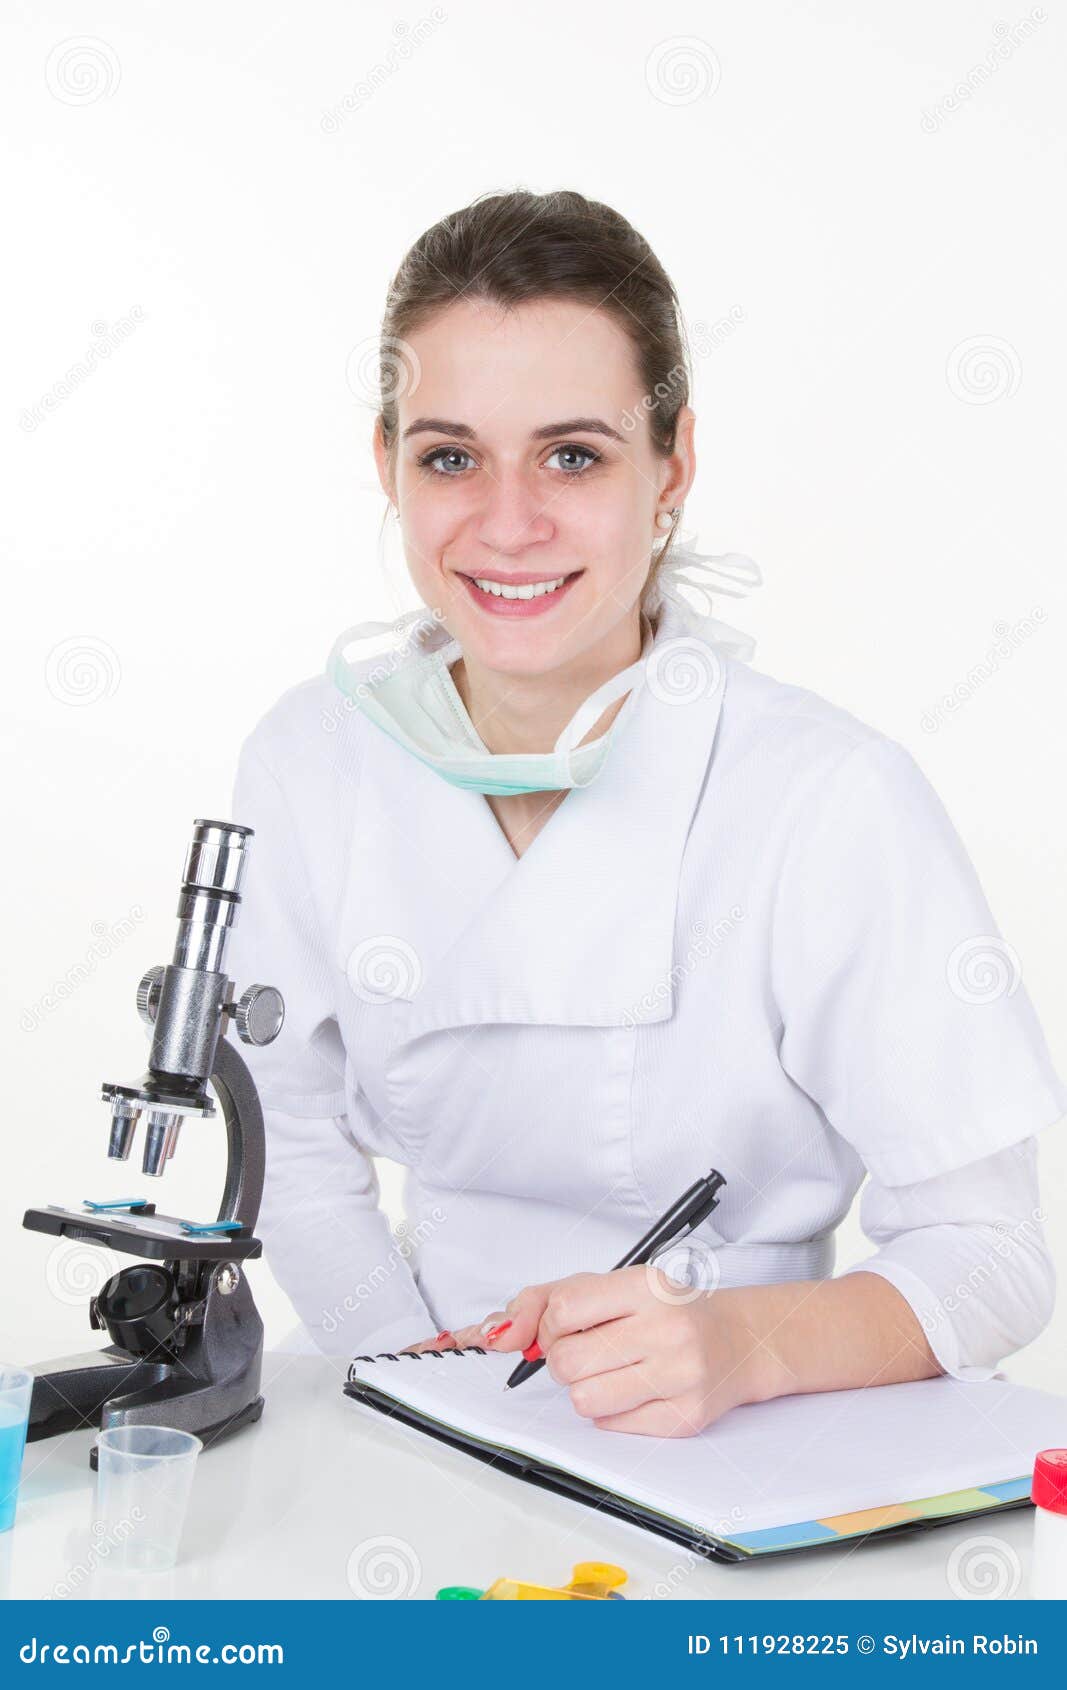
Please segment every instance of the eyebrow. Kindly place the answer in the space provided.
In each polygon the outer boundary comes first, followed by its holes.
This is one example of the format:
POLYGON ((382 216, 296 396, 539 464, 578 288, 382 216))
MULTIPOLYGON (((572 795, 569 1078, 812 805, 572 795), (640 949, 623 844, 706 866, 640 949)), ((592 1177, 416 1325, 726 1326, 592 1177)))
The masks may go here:
MULTIPOLYGON (((603 420, 595 417, 578 417, 543 426, 530 432, 533 440, 549 439, 561 435, 584 432, 601 434, 623 443, 625 437, 603 420)), ((437 418, 418 418, 403 431, 402 438, 406 439, 419 433, 437 432, 472 441, 476 439, 476 431, 464 423, 437 418)))

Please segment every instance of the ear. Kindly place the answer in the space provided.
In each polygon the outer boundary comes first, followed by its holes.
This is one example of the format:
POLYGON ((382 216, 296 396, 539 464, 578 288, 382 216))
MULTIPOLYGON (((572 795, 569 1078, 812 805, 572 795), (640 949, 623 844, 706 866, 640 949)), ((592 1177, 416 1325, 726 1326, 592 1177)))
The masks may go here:
POLYGON ((680 408, 676 424, 675 448, 671 455, 663 461, 663 479, 661 483, 661 494, 669 500, 671 507, 679 507, 683 505, 695 478, 696 468, 695 443, 695 413, 687 403, 680 408))
POLYGON ((380 412, 375 421, 373 436, 373 451, 380 483, 387 497, 394 506, 396 505, 395 483, 387 447, 385 443, 382 426, 382 420, 380 412))

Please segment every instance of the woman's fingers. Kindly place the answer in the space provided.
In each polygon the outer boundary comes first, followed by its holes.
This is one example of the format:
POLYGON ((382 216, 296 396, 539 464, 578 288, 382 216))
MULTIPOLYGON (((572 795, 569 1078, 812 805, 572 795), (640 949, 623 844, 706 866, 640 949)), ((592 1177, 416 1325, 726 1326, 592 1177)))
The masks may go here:
POLYGON ((526 1349, 534 1341, 549 1295, 552 1291, 554 1282, 522 1288, 509 1302, 496 1325, 502 1327, 491 1341, 485 1333, 482 1340, 491 1350, 505 1352, 526 1349))
POLYGON ((696 1435, 709 1422, 706 1413, 702 1413, 700 1405, 683 1398, 668 1400, 650 1400, 633 1409, 595 1418, 594 1423, 598 1429, 627 1432, 662 1438, 678 1438, 696 1435))
POLYGON ((601 1273, 580 1273, 552 1283, 538 1328, 538 1338, 546 1354, 557 1341, 570 1334, 584 1331, 635 1312, 641 1304, 646 1284, 644 1266, 601 1273))
POLYGON ((550 1374, 557 1382, 568 1385, 595 1375, 607 1373, 641 1362, 647 1352, 647 1336, 638 1320, 625 1316, 601 1324, 587 1331, 570 1334, 557 1339, 547 1353, 547 1363, 550 1374))
MULTIPOLYGON (((631 1312, 638 1306, 640 1289, 645 1283, 645 1269, 639 1268, 600 1273, 580 1273, 556 1281, 524 1287, 507 1304, 498 1327, 492 1339, 483 1328, 482 1340, 494 1351, 524 1351, 537 1339, 545 1353, 563 1336, 589 1328, 631 1312), (640 1285, 632 1276, 638 1274, 640 1285)), ((485 1323, 493 1331, 495 1316, 485 1323)))
POLYGON ((482 1330, 482 1324, 478 1323, 456 1329, 453 1333, 456 1347, 464 1348, 468 1347, 483 1346, 485 1341, 482 1330))
POLYGON ((660 1399, 661 1390, 654 1367, 646 1363, 639 1363, 581 1379, 569 1387, 569 1396, 575 1412, 584 1418, 599 1422, 604 1418, 622 1416, 660 1399))
POLYGON ((406 1346, 396 1353, 422 1353, 429 1350, 440 1349, 451 1349, 457 1347, 456 1336, 450 1331, 446 1330, 433 1337, 406 1346))
POLYGON ((474 1343, 492 1350, 498 1347, 504 1348, 508 1347, 502 1342, 511 1326, 511 1322, 504 1310, 495 1310, 487 1316, 476 1329, 477 1333, 474 1343))

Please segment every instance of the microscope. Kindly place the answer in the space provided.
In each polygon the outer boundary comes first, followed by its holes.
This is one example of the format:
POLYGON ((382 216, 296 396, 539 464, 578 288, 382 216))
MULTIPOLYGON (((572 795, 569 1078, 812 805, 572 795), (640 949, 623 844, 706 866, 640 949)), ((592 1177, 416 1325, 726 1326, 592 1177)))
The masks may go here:
POLYGON ((143 1259, 120 1269, 89 1302, 89 1325, 112 1339, 106 1347, 28 1369, 34 1376, 27 1436, 28 1442, 78 1428, 152 1424, 186 1430, 212 1444, 260 1418, 263 1327, 246 1278, 245 1264, 263 1252, 255 1230, 264 1183, 265 1145, 262 1110, 250 1071, 225 1033, 231 1020, 242 1042, 268 1045, 282 1029, 285 1005, 274 987, 253 984, 237 1000, 223 965, 228 939, 241 905, 240 889, 253 830, 234 823, 196 819, 179 898, 179 928, 172 963, 148 970, 137 987, 137 1011, 152 1031, 148 1070, 135 1084, 104 1083, 101 1096, 110 1106, 109 1159, 128 1162, 139 1119, 145 1117, 142 1175, 158 1179, 175 1151, 183 1123, 216 1117, 210 1082, 226 1122, 227 1154, 225 1183, 217 1220, 199 1223, 157 1213, 154 1203, 139 1197, 85 1203, 81 1211, 50 1205, 25 1211, 24 1227, 143 1259))

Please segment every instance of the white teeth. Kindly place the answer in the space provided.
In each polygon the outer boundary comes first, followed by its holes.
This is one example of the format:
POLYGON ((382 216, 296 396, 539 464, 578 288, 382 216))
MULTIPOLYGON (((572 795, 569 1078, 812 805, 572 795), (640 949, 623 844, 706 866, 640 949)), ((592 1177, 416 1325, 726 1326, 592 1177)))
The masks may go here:
POLYGON ((510 599, 530 599, 548 594, 559 589, 568 577, 564 576, 551 581, 515 586, 480 578, 474 578, 476 586, 485 593, 510 599))

